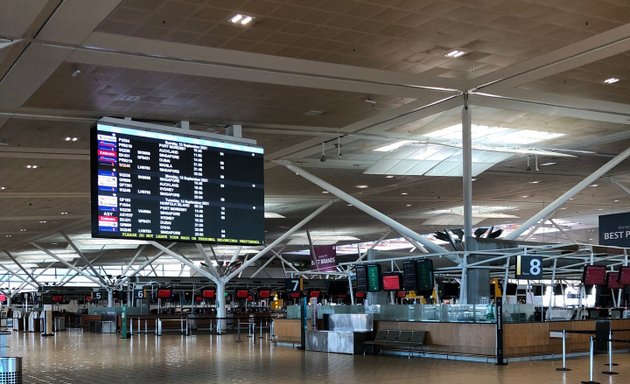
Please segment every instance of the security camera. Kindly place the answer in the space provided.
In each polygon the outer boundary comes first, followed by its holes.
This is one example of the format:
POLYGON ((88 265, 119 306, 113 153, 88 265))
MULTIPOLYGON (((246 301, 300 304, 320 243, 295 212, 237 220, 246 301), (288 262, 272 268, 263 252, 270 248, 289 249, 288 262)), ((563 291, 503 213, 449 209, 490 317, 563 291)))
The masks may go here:
POLYGON ((324 155, 322 155, 320 159, 320 162, 325 162, 326 160, 326 156, 324 155))

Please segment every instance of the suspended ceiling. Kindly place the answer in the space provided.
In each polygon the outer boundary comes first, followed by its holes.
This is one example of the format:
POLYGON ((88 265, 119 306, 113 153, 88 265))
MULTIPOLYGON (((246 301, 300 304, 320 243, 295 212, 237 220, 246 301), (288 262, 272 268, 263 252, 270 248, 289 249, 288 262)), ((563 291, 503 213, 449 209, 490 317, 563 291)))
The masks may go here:
MULTIPOLYGON (((622 0, 562 1, 544 4, 512 0, 491 0, 482 2, 401 0, 383 1, 294 0, 204 1, 107 0, 92 2, 73 0, 1 1, 0 9, 0 249, 17 252, 33 249, 32 240, 49 248, 65 243, 58 233, 65 230, 74 239, 85 238, 89 230, 89 127, 101 116, 125 117, 170 125, 189 120, 192 129, 220 133, 233 124, 243 125, 243 136, 257 140, 265 150, 266 208, 287 218, 266 220, 267 242, 271 242, 333 196, 272 161, 287 159, 422 234, 457 225, 458 217, 441 217, 434 211, 455 209, 463 204, 461 177, 399 176, 393 178, 363 173, 386 155, 372 150, 400 140, 422 140, 425 134, 459 123, 464 91, 469 91, 474 124, 563 133, 559 138, 535 144, 534 148, 559 153, 532 158, 528 172, 527 155, 517 154, 480 174, 473 185, 474 205, 505 207, 494 217, 477 219, 478 225, 518 225, 626 148, 630 142, 630 3, 622 0), (236 11, 257 17, 246 29, 226 22, 236 11), (444 56, 453 48, 468 52, 458 59, 444 56), (604 79, 618 77, 618 83, 606 85, 604 79), (326 161, 321 163, 323 141, 326 161)), ((552 214, 574 241, 597 243, 597 215, 628 211, 630 196, 610 179, 626 182, 630 161, 625 161, 552 214)), ((348 235, 375 241, 389 228, 340 200, 306 226, 312 233, 348 235)), ((108 253, 98 263, 123 264, 134 255, 133 251, 108 253)), ((568 242, 566 236, 552 230, 535 236, 541 241, 568 242)))

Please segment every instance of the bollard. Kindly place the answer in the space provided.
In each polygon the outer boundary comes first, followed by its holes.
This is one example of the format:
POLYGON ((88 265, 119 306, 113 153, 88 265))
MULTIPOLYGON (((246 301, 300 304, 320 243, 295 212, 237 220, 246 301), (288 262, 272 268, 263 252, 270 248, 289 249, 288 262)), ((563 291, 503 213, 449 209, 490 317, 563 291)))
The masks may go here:
POLYGON ((567 368, 566 365, 566 330, 563 329, 562 334, 562 367, 560 368, 556 368, 557 371, 571 371, 571 369, 567 368))
POLYGON ((590 342, 589 363, 589 380, 587 381, 581 381, 582 384, 600 384, 600 383, 593 380, 593 376, 594 354, 594 337, 590 335, 590 342))
POLYGON ((263 339, 263 321, 261 318, 260 325, 260 339, 263 339))
POLYGON ((609 330, 608 347, 608 362, 609 370, 607 371, 602 371, 603 374, 611 375, 615 375, 619 373, 617 372, 612 371, 612 367, 616 364, 613 363, 612 353, 613 347, 612 342, 613 338, 612 329, 609 330))
POLYGON ((240 318, 237 322, 237 338, 236 342, 241 342, 241 327, 240 318))

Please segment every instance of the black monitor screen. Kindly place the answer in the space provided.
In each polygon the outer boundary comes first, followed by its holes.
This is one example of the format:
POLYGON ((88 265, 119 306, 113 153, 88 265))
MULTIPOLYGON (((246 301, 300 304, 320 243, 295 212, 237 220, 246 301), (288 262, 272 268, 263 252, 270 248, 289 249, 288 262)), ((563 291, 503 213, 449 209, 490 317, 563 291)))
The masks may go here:
POLYGON ((231 143, 171 133, 126 127, 121 124, 100 121, 92 130, 91 141, 92 190, 92 233, 94 237, 258 245, 264 243, 264 220, 263 149, 249 144, 231 143))

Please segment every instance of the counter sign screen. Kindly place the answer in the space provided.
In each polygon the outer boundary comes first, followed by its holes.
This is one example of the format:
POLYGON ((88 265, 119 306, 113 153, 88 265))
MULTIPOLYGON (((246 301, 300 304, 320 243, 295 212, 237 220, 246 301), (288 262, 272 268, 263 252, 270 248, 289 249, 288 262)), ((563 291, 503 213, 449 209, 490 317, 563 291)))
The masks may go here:
POLYGON ((249 144, 229 143, 207 139, 125 127, 100 122, 92 129, 92 236, 97 237, 132 239, 181 241, 251 245, 264 244, 264 208, 263 149, 249 144))

